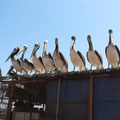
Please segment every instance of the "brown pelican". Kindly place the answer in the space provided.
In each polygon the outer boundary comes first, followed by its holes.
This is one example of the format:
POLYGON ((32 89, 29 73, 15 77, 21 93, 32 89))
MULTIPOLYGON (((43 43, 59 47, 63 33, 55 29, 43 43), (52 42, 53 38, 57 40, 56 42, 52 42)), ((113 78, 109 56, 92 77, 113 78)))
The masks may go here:
POLYGON ((74 71, 76 66, 77 67, 78 67, 80 71, 82 71, 87 70, 85 66, 86 62, 85 64, 85 59, 83 55, 82 55, 80 51, 76 51, 74 48, 74 46, 76 38, 77 37, 73 36, 71 37, 72 41, 70 49, 70 57, 74 67, 73 70, 74 71))
POLYGON ((55 65, 57 68, 58 69, 59 69, 64 72, 67 72, 68 70, 68 65, 67 61, 61 52, 60 53, 59 47, 58 38, 56 38, 55 41, 56 46, 55 50, 53 54, 53 58, 55 65))
POLYGON ((113 31, 111 29, 107 32, 109 32, 109 41, 108 45, 105 50, 106 55, 108 62, 108 69, 110 64, 111 64, 112 68, 118 67, 119 66, 120 58, 120 52, 116 44, 115 46, 112 41, 112 36, 113 38, 112 34, 113 36, 113 31))
POLYGON ((36 43, 35 43, 31 56, 34 66, 38 73, 45 73, 46 71, 46 69, 44 65, 41 57, 39 55, 39 58, 36 54, 37 51, 40 47, 40 43, 38 42, 36 43))
POLYGON ((30 72, 35 72, 35 69, 33 64, 32 61, 29 60, 24 58, 24 54, 25 54, 27 50, 27 46, 25 44, 23 47, 17 54, 18 55, 22 52, 23 52, 22 55, 22 57, 20 59, 20 63, 22 68, 25 70, 26 74, 29 72, 32 73, 30 72))
POLYGON ((51 72, 52 70, 53 72, 56 68, 55 64, 54 63, 53 58, 51 54, 52 53, 48 53, 48 56, 46 52, 47 46, 48 41, 46 39, 44 42, 44 45, 42 57, 43 63, 46 69, 51 72))
POLYGON ((15 59, 15 57, 14 56, 18 53, 20 49, 17 47, 15 48, 14 48, 12 52, 9 56, 5 62, 6 62, 11 58, 12 65, 15 69, 17 74, 17 72, 23 73, 21 72, 25 72, 22 68, 20 64, 20 60, 19 59, 15 59))
POLYGON ((94 51, 93 45, 91 40, 91 36, 89 35, 88 34, 87 38, 89 45, 89 49, 86 55, 87 55, 87 59, 91 64, 91 68, 92 70, 92 66, 96 66, 97 69, 103 69, 103 62, 102 57, 95 49, 94 51))

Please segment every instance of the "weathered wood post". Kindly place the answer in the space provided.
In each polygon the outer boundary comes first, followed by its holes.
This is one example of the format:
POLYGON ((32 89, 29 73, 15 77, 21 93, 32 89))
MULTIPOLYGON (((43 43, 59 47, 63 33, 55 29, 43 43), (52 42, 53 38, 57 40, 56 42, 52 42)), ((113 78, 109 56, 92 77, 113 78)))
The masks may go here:
POLYGON ((60 93, 61 83, 61 79, 59 77, 58 82, 58 91, 57 100, 56 113, 56 120, 60 119, 59 118, 59 109, 60 97, 60 93))
POLYGON ((10 120, 10 116, 12 105, 14 92, 14 86, 13 81, 12 79, 11 84, 10 93, 8 105, 7 110, 6 120, 10 120))
POLYGON ((89 82, 89 99, 88 112, 88 120, 93 120, 93 82, 94 78, 92 77, 90 77, 89 82))

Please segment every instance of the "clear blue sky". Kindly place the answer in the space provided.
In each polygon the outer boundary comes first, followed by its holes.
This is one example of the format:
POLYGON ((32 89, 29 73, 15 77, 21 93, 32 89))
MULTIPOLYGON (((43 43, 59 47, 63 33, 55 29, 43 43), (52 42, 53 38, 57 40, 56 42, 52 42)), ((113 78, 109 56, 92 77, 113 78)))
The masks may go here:
POLYGON ((37 53, 39 55, 43 54, 42 53, 44 40, 48 40, 48 46, 47 51, 53 53, 54 49, 55 49, 55 45, 54 41, 56 36, 59 37, 60 50, 65 56, 68 61, 69 65, 69 71, 73 70, 73 66, 70 60, 69 53, 70 53, 71 35, 75 35, 77 38, 75 46, 76 49, 81 51, 85 57, 88 69, 90 66, 86 58, 86 53, 88 49, 87 36, 89 34, 91 34, 94 47, 97 50, 101 53, 103 57, 104 67, 107 68, 107 61, 105 55, 105 48, 108 43, 108 29, 113 29, 113 41, 120 49, 120 0, 0 0, 0 66, 2 69, 4 75, 6 74, 11 64, 11 61, 5 62, 6 59, 13 49, 13 48, 17 46, 21 48, 24 44, 28 45, 28 50, 25 55, 26 58, 29 58, 30 56, 35 42, 40 41, 41 47, 37 53))

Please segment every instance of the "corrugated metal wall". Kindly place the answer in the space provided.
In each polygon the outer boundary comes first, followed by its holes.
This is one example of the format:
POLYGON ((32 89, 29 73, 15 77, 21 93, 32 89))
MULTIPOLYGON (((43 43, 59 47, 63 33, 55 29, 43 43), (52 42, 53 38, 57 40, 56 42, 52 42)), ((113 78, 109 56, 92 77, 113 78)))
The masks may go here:
POLYGON ((88 118, 88 114, 85 113, 88 113, 88 98, 89 84, 88 80, 83 79, 81 80, 66 80, 62 81, 61 88, 60 106, 60 116, 59 116, 61 120, 63 119, 64 120, 76 120, 78 118, 83 120, 87 120, 88 118))
MULTIPOLYGON (((58 120, 120 120, 120 77, 118 76, 111 77, 107 76, 108 77, 97 77, 93 78, 93 96, 92 98, 93 102, 91 110, 93 111, 89 111, 89 86, 90 82, 89 78, 83 79, 84 78, 75 79, 71 79, 67 80, 61 79, 60 96, 59 111, 58 120), (89 115, 89 112, 92 112, 92 116, 90 119, 89 115)), ((56 108, 57 104, 58 86, 58 81, 56 80, 51 80, 53 81, 48 81, 47 88, 47 93, 46 112, 46 116, 45 120, 56 120, 56 108)))
POLYGON ((48 120, 55 120, 56 118, 56 111, 57 99, 57 95, 58 91, 57 93, 58 89, 58 81, 57 80, 55 81, 56 80, 48 82, 46 89, 47 87, 47 95, 46 93, 47 100, 46 104, 47 108, 46 106, 46 111, 47 113, 45 115, 45 119, 48 120))
MULTIPOLYGON (((62 120, 75 120, 79 118, 80 119, 84 120, 88 120, 88 108, 89 86, 89 80, 87 79, 83 79, 81 80, 62 80, 61 84, 60 95, 60 100, 59 115, 59 119, 62 120)), ((47 100, 46 109, 47 115, 46 113, 47 119, 48 120, 55 120, 56 116, 56 108, 57 98, 58 86, 57 81, 49 81, 47 87, 47 100)))
POLYGON ((116 76, 118 77, 107 77, 95 78, 94 81, 94 92, 93 101, 94 99, 93 104, 93 120, 120 120, 120 77, 116 76))

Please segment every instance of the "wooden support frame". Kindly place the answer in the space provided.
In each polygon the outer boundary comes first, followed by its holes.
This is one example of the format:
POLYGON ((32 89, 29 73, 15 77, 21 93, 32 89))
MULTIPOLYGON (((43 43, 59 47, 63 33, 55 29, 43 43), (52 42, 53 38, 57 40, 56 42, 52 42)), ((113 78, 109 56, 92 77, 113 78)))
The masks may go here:
POLYGON ((56 120, 59 120, 59 108, 60 104, 59 106, 60 102, 60 93, 61 83, 61 79, 59 77, 58 82, 58 93, 57 100, 56 113, 56 120))
POLYGON ((92 77, 90 77, 89 82, 89 97, 88 110, 88 120, 93 120, 93 82, 94 78, 92 77))
POLYGON ((6 120, 9 120, 12 106, 13 98, 14 92, 14 88, 13 81, 12 79, 11 86, 10 93, 8 105, 7 110, 6 120))
MULTIPOLYGON (((8 108, 11 112, 10 106, 9 108, 10 103, 12 107, 11 100, 12 102, 11 98, 12 99, 13 98, 14 90, 13 86, 18 83, 19 83, 23 84, 21 83, 34 82, 46 82, 52 79, 53 80, 57 80, 58 82, 58 89, 57 98, 56 113, 56 120, 59 120, 59 116, 60 104, 60 94, 61 84, 61 80, 70 80, 71 77, 71 79, 73 78, 77 80, 85 78, 89 79, 89 91, 88 106, 88 120, 93 120, 93 93, 94 83, 94 79, 100 77, 110 77, 119 76, 120 78, 120 73, 111 73, 113 74, 107 73, 98 75, 96 74, 87 74, 85 77, 84 75, 80 76, 82 74, 75 72, 78 74, 72 74, 67 76, 67 74, 65 74, 57 76, 49 77, 51 78, 45 77, 47 78, 43 77, 33 77, 33 80, 32 77, 26 78, 23 77, 23 80, 22 77, 18 80, 18 81, 14 79, 14 81, 2 81, 2 83, 7 84, 11 84, 10 95, 10 99, 11 101, 9 101, 8 108), (13 93, 12 91, 13 88, 13 93), (30 79, 32 80, 29 80, 30 79)), ((25 88, 28 90, 29 92, 29 88, 25 88)), ((7 117, 9 112, 9 110, 7 113, 7 117)), ((35 97, 37 95, 36 93, 35 97)), ((97 80, 99 80, 98 78, 97 80)))

